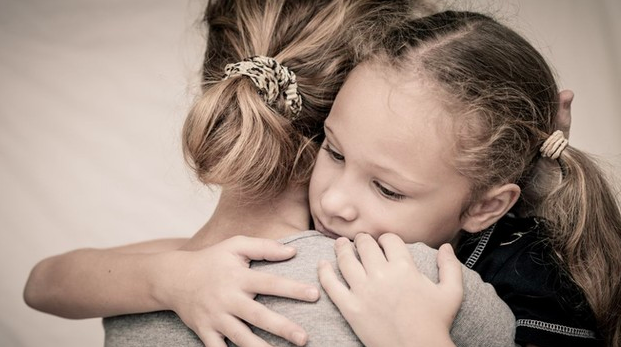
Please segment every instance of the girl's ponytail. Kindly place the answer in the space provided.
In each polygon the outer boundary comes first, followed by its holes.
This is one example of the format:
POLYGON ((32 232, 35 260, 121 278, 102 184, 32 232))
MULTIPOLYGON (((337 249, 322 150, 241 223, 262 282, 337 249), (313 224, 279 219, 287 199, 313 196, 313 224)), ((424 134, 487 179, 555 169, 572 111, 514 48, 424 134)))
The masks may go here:
POLYGON ((560 156, 559 161, 563 177, 560 183, 554 188, 541 191, 550 191, 542 199, 536 211, 537 215, 545 218, 549 228, 551 240, 558 256, 576 284, 582 289, 610 346, 621 346, 621 268, 621 259, 618 254, 621 249, 621 212, 610 185, 602 171, 588 155, 571 147, 567 147, 560 156))

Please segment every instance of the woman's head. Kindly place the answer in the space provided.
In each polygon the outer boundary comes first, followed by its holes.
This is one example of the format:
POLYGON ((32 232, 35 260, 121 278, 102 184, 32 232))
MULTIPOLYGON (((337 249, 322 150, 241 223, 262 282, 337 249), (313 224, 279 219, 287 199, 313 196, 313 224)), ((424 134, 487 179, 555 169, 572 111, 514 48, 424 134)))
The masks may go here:
POLYGON ((333 96, 351 65, 346 43, 334 35, 342 31, 348 14, 348 4, 344 1, 271 1, 241 0, 237 1, 214 1, 209 4, 205 16, 208 27, 208 38, 202 75, 203 93, 196 102, 185 123, 183 140, 185 157, 203 183, 221 185, 239 191, 248 201, 271 198, 284 190, 289 183, 303 182, 311 165, 315 146, 311 143, 330 107, 333 96), (269 56, 296 74, 299 93, 303 101, 301 113, 295 114, 285 103, 285 99, 279 96, 271 105, 265 102, 252 80, 239 75, 224 79, 226 66, 254 56, 269 56))
MULTIPOLYGON (((323 122, 329 111, 337 91, 354 64, 355 55, 351 44, 354 33, 353 28, 365 28, 364 23, 382 23, 382 14, 388 14, 393 22, 406 17, 408 6, 417 6, 418 2, 366 0, 292 0, 233 0, 229 1, 212 1, 206 10, 205 21, 208 25, 208 37, 202 76, 204 93, 198 98, 185 123, 183 138, 185 156, 201 181, 207 184, 217 184, 239 192, 245 201, 266 201, 284 191, 288 186, 307 183, 317 147, 321 140, 323 122), (295 83, 288 79, 276 92, 276 97, 267 102, 265 93, 247 75, 225 73, 228 64, 248 63, 248 58, 256 56, 271 57, 280 69, 285 69, 295 75, 295 83), (292 108, 283 94, 286 89, 295 85, 301 101, 301 109, 292 108)), ((355 49, 361 51, 369 50, 375 40, 370 40, 355 49)))

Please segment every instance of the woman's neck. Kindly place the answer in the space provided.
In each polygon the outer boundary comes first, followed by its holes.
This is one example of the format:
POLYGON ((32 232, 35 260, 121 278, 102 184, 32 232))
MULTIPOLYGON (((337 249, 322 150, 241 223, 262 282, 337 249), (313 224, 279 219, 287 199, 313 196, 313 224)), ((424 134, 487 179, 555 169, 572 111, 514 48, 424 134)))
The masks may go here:
POLYGON ((287 190, 272 200, 258 203, 246 203, 239 194, 223 189, 215 211, 207 222, 189 241, 183 248, 187 250, 198 249, 209 246, 236 235, 277 239, 292 235, 308 228, 310 220, 308 201, 307 187, 296 187, 287 190))

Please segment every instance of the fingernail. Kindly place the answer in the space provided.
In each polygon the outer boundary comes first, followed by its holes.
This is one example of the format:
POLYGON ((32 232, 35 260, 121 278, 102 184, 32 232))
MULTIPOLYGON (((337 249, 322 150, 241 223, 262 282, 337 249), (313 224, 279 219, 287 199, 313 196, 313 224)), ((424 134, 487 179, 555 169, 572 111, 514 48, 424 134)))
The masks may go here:
POLYGON ((306 289, 306 294, 308 299, 313 300, 317 300, 319 297, 319 292, 317 288, 313 287, 306 289))
POLYGON ((371 235, 363 232, 356 234, 354 241, 356 241, 360 242, 361 239, 367 237, 372 238, 371 235))
POLYGON ((335 246, 338 247, 342 246, 349 242, 349 240, 348 239, 344 237, 339 237, 335 242, 335 246))
POLYGON ((306 342, 306 336, 304 333, 298 332, 294 332, 292 336, 292 338, 295 344, 296 344, 299 346, 303 346, 306 342))
POLYGON ((448 243, 447 242, 447 246, 446 246, 452 255, 453 253, 454 255, 455 251, 452 244, 448 243))

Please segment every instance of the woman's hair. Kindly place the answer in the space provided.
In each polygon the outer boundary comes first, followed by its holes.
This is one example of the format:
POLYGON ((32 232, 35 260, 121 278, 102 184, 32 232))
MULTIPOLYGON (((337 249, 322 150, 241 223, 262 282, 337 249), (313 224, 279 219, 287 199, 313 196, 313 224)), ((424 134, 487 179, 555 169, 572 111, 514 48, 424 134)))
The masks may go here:
POLYGON ((551 244, 558 259, 574 281, 582 289, 608 343, 613 346, 621 345, 621 256, 621 218, 618 202, 600 169, 586 154, 570 146, 563 151, 557 162, 539 155, 541 146, 554 130, 554 118, 558 109, 558 91, 553 74, 542 56, 525 40, 513 31, 484 15, 467 12, 445 12, 411 21, 394 29, 385 40, 385 52, 375 58, 400 71, 408 68, 416 76, 433 81, 456 114, 456 146, 455 165, 458 171, 472 182, 472 202, 489 187, 509 183, 517 183, 523 192, 516 208, 520 214, 540 216, 545 220, 551 244))
POLYGON ((202 72, 202 94, 194 104, 185 122, 183 132, 183 147, 186 160, 203 183, 220 185, 239 192, 245 201, 267 201, 281 193, 290 185, 302 185, 308 182, 317 148, 323 137, 323 123, 329 112, 333 101, 347 74, 353 67, 357 58, 373 50, 374 44, 385 31, 379 28, 412 16, 430 9, 423 1, 341 0, 225 0, 209 2, 204 18, 208 31, 207 46, 202 72), (266 103, 250 77, 233 75, 223 80, 226 66, 254 56, 271 57, 296 75, 298 91, 301 97, 301 111, 295 112, 286 102, 286 97, 279 97, 271 104, 266 103), (356 39, 366 33, 369 40, 356 39))

